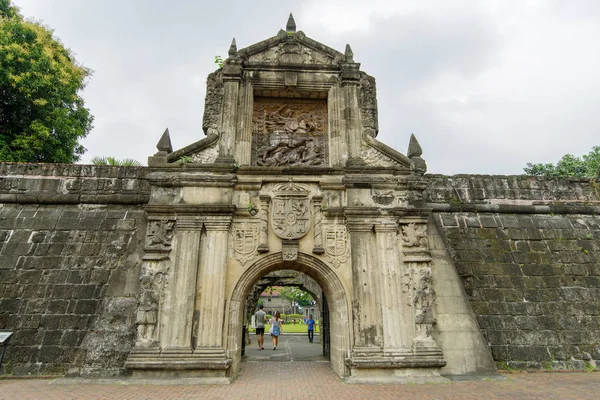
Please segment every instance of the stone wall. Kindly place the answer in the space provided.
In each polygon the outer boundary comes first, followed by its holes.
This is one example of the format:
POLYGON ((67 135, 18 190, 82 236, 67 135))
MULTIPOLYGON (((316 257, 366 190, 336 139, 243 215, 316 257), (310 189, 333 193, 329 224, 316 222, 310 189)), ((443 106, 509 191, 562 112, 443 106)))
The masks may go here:
MULTIPOLYGON (((0 164, 0 329, 15 332, 0 372, 18 375, 76 373, 82 375, 106 375, 122 373, 124 361, 135 339, 135 313, 143 242, 146 226, 144 206, 148 201, 150 190, 147 180, 148 168, 34 164, 0 164)), ((425 197, 433 212, 433 219, 455 266, 483 334, 498 365, 505 368, 583 368, 600 359, 600 207, 598 187, 584 180, 564 180, 517 176, 448 176, 430 175, 425 197)))
POLYGON ((0 329, 15 332, 5 357, 1 373, 20 375, 35 374, 61 374, 72 368, 80 369, 85 373, 93 373, 98 370, 119 372, 134 338, 134 323, 139 269, 146 223, 142 206, 150 198, 145 168, 134 168, 38 164, 0 164, 0 329))
POLYGON ((430 184, 426 197, 434 212, 434 219, 454 262, 481 329, 500 368, 582 369, 591 366, 600 359, 600 199, 597 185, 584 180, 547 179, 522 176, 429 176, 430 184))

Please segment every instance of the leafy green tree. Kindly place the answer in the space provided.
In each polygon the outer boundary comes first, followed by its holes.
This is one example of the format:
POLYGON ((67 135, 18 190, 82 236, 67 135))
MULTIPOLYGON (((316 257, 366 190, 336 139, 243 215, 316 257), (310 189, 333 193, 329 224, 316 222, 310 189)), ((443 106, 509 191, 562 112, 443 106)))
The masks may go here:
POLYGON ((594 146, 589 154, 578 157, 568 154, 562 157, 556 165, 550 163, 542 164, 544 163, 535 164, 527 163, 527 167, 523 169, 529 175, 553 177, 554 176, 568 176, 595 179, 600 178, 600 146, 594 146))
POLYGON ((99 165, 122 166, 142 166, 142 163, 136 160, 132 159, 117 159, 110 157, 96 157, 91 158, 90 163, 94 165, 99 165))
POLYGON ((281 296, 298 305, 302 307, 312 306, 315 302, 313 298, 309 293, 302 290, 296 287, 286 287, 280 292, 281 296))
POLYGON ((76 62, 71 52, 54 36, 51 30, 39 23, 27 20, 20 14, 18 8, 12 5, 10 0, 0 0, 0 161, 23 162, 46 162, 71 163, 79 160, 86 149, 78 142, 88 134, 92 127, 93 118, 79 94, 84 87, 86 79, 90 74, 90 70, 76 62))

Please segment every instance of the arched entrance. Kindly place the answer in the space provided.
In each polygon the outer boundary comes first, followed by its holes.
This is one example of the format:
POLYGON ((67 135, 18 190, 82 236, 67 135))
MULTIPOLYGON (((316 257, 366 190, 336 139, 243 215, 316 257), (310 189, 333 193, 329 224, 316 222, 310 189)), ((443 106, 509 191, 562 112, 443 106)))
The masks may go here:
POLYGON ((282 254, 278 252, 266 256, 256 261, 241 275, 234 288, 229 304, 228 322, 227 355, 233 361, 230 370, 230 377, 236 377, 241 367, 242 328, 244 309, 247 294, 259 279, 270 272, 280 269, 288 269, 300 271, 308 275, 320 285, 326 297, 329 311, 329 345, 331 368, 341 377, 349 376, 345 362, 350 353, 350 310, 349 297, 334 269, 324 262, 308 254, 299 252, 296 261, 282 261, 282 254))

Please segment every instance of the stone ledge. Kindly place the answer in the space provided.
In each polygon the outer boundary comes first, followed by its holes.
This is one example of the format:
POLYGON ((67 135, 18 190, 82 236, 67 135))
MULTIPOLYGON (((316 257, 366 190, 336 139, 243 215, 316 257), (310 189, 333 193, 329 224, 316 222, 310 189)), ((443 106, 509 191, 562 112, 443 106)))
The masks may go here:
MULTIPOLYGON (((226 377, 204 377, 182 378, 140 378, 128 377, 119 379, 109 378, 100 379, 96 378, 92 379, 84 378, 63 378, 55 379, 49 382, 50 385, 84 385, 88 384, 93 385, 145 385, 168 386, 204 385, 208 385, 223 384, 227 385, 231 383, 231 379, 226 377)), ((37 375, 35 379, 41 379, 37 375)))
POLYGON ((446 366, 446 361, 441 358, 424 359, 413 356, 412 357, 398 358, 388 358, 388 357, 364 359, 356 358, 352 358, 346 359, 346 364, 349 368, 356 369, 391 369, 408 368, 406 369, 415 368, 440 368, 446 366))

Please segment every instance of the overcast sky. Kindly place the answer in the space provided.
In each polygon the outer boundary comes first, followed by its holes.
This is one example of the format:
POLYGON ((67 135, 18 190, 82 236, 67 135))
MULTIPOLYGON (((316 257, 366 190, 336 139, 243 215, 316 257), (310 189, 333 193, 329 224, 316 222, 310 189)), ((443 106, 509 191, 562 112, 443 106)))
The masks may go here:
POLYGON ((566 153, 581 156, 600 143, 600 0, 498 0, 494 1, 426 0, 402 1, 368 0, 237 1, 145 0, 13 0, 26 17, 43 21, 75 53, 78 61, 95 71, 82 95, 95 118, 94 128, 83 144, 88 149, 82 160, 87 163, 92 156, 134 158, 146 164, 148 156, 156 152, 155 144, 168 126, 175 150, 204 137, 201 127, 207 74, 215 70, 214 55, 225 56, 234 36, 240 49, 272 36, 285 26, 289 12, 293 12, 297 25, 307 36, 343 52, 346 42, 352 46, 355 61, 377 80, 380 130, 378 139, 405 154, 411 132, 420 140, 430 173, 520 174, 527 162, 556 162, 566 153))

